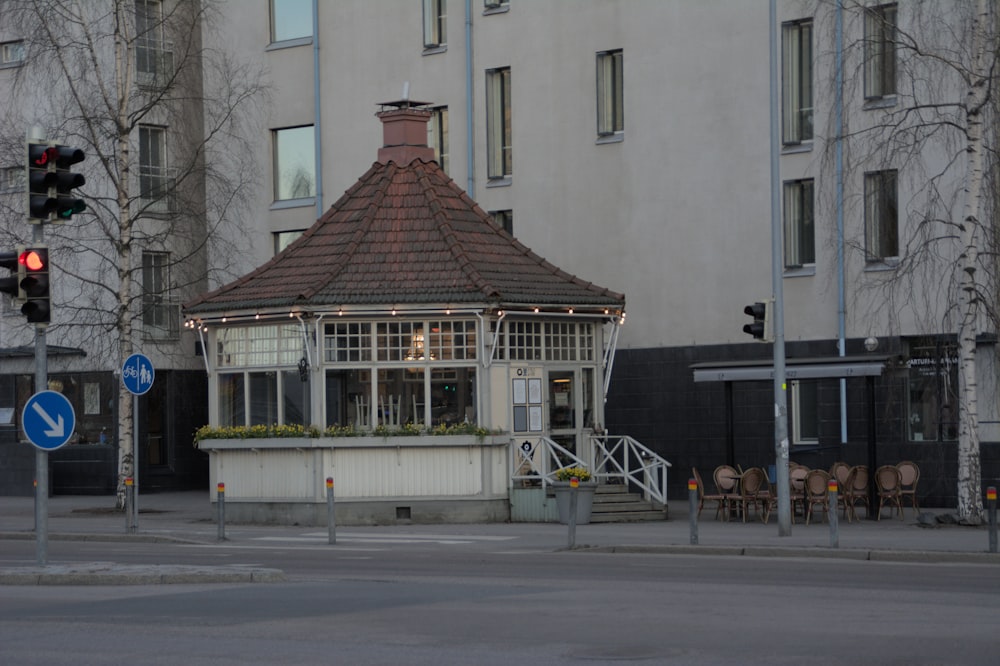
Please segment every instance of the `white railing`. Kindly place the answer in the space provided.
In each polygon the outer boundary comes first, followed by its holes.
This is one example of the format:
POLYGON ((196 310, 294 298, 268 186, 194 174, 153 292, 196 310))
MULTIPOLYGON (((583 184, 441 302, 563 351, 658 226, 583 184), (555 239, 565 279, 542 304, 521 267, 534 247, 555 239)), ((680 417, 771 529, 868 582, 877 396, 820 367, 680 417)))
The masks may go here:
POLYGON ((540 482, 543 488, 548 486, 555 478, 556 471, 565 467, 581 466, 590 468, 584 460, 552 440, 545 437, 511 439, 510 454, 512 475, 511 479, 514 484, 533 485, 540 482))
POLYGON ((606 483, 612 480, 641 488, 646 500, 667 505, 668 471, 672 464, 630 436, 594 435, 589 438, 591 447, 594 475, 600 482, 606 483))

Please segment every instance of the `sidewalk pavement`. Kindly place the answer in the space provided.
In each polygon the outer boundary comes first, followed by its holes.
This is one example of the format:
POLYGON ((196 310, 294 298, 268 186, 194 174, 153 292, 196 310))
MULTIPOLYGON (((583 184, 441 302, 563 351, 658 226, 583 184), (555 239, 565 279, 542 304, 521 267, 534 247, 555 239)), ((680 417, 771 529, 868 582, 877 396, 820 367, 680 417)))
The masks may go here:
MULTIPOLYGON (((1000 554, 989 552, 989 531, 986 526, 972 527, 936 522, 930 527, 920 526, 912 509, 905 510, 903 520, 885 511, 881 520, 838 521, 837 548, 828 522, 814 522, 807 526, 797 517, 789 536, 780 536, 774 515, 766 525, 754 517, 747 521, 715 521, 712 509, 705 508, 697 527, 697 544, 693 546, 687 501, 670 501, 670 521, 578 525, 576 529, 575 550, 591 552, 685 554, 769 557, 818 557, 926 562, 1000 563, 1000 554)), ((209 545, 273 542, 335 548, 343 544, 384 539, 404 544, 408 537, 425 544, 434 539, 460 544, 464 538, 480 546, 527 552, 550 552, 568 549, 568 526, 550 523, 418 524, 383 526, 337 526, 337 545, 326 543, 326 526, 225 525, 226 542, 218 542, 217 510, 208 491, 152 493, 139 497, 138 533, 127 535, 125 514, 115 510, 113 496, 53 496, 47 501, 49 553, 53 550, 51 542, 65 540, 182 543, 209 545)), ((48 565, 0 567, 0 584, 137 584, 211 582, 271 582, 285 579, 278 569, 157 564, 127 565, 104 562, 52 564, 50 556, 48 565)), ((0 497, 0 540, 34 540, 34 497, 0 497)), ((924 519, 950 514, 946 509, 924 510, 924 519)))

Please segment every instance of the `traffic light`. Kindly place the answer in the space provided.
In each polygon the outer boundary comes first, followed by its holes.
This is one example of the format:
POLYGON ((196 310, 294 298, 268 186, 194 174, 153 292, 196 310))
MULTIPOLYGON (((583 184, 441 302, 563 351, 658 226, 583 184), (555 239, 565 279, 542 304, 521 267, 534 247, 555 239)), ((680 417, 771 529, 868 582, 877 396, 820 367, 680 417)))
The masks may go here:
POLYGON ((49 267, 48 249, 43 247, 25 248, 18 257, 18 261, 23 271, 23 278, 19 281, 19 286, 25 300, 20 312, 26 316, 29 323, 49 323, 51 314, 49 267))
POLYGON ((47 222, 56 222, 68 220, 74 214, 85 211, 86 206, 82 199, 77 198, 72 190, 85 184, 85 177, 81 174, 70 171, 71 166, 85 160, 85 153, 81 149, 44 142, 29 141, 27 145, 28 197, 28 213, 29 221, 35 224, 47 222))
POLYGON ((20 282, 23 277, 21 273, 22 266, 19 261, 21 251, 8 251, 6 252, 0 252, 0 268, 4 268, 11 272, 11 276, 0 278, 0 292, 6 293, 18 300, 20 292, 20 282))
POLYGON ((770 301, 758 302, 748 305, 744 309, 744 313, 752 317, 754 321, 743 326, 743 331, 751 336, 755 339, 763 341, 768 341, 769 337, 770 311, 770 301))

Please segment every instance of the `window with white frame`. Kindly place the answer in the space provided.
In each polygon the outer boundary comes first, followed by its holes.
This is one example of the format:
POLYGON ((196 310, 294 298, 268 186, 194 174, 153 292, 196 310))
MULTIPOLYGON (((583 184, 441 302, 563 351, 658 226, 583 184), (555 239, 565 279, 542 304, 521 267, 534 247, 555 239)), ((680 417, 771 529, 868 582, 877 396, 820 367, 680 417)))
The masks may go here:
POLYGON ((818 383, 814 380, 795 380, 789 381, 792 405, 792 439, 794 445, 817 445, 819 440, 818 423, 818 383))
POLYGON ((486 78, 487 132, 487 147, 488 175, 489 179, 502 179, 512 176, 512 129, 511 106, 511 68, 499 68, 487 71, 486 78))
POLYGON ((286 366, 296 365, 303 355, 303 337, 300 327, 296 324, 277 324, 220 328, 217 333, 217 367, 224 368, 286 366))
POLYGON ((314 126, 296 127, 273 130, 274 178, 274 201, 281 201, 310 198, 315 197, 315 159, 314 126))
POLYGON ((271 0, 270 4, 271 12, 271 42, 278 42, 299 39, 311 38, 313 34, 313 23, 312 0, 271 0))
POLYGON ((875 99, 893 95, 897 92, 896 85, 896 48, 897 4, 888 4, 866 8, 864 16, 864 47, 865 77, 864 86, 866 99, 875 99))
POLYGON ((152 339, 175 338, 179 335, 179 304, 172 299, 170 289, 170 254, 165 252, 142 252, 142 316, 144 337, 152 339))
POLYGON ((136 79, 138 84, 144 86, 162 86, 168 81, 173 72, 173 45, 164 39, 164 27, 161 0, 136 0, 135 8, 136 30, 135 52, 136 58, 136 79))
POLYGON ((785 268, 795 268, 815 263, 814 191, 814 181, 809 179, 784 182, 784 260, 785 268))
POLYGON ((0 43, 0 66, 14 66, 22 64, 25 58, 24 41, 18 40, 0 43))
POLYGON ((782 62, 783 126, 782 138, 784 144, 796 144, 813 139, 813 118, 812 33, 813 25, 811 20, 783 23, 782 30, 782 40, 783 54, 782 62))
POLYGON ((502 8, 507 8, 509 5, 509 0, 484 0, 484 10, 494 10, 502 8))
POLYGON ((449 135, 448 106, 439 106, 431 109, 432 114, 428 126, 428 145, 434 149, 436 161, 447 175, 449 170, 449 135))
POLYGON ((294 230, 290 231, 278 232, 273 233, 274 243, 274 254, 278 254, 286 248, 293 242, 303 235, 304 230, 294 230))
POLYGON ((622 133, 624 129, 623 94, 623 51, 619 49, 597 53, 597 132, 600 137, 622 133))
POLYGON ((865 210, 866 260, 870 262, 879 262, 892 257, 897 257, 899 252, 898 237, 898 216, 897 173, 895 169, 865 173, 865 210))
POLYGON ((562 322, 543 322, 528 320, 508 320, 506 340, 508 344, 507 357, 513 360, 536 361, 594 361, 594 327, 592 323, 562 322))
POLYGON ((166 128, 145 125, 138 128, 139 146, 139 195, 144 204, 155 210, 169 211, 173 209, 174 179, 175 174, 167 165, 166 128))
POLYGON ((423 40, 425 49, 436 49, 447 44, 446 24, 447 0, 423 0, 423 40))

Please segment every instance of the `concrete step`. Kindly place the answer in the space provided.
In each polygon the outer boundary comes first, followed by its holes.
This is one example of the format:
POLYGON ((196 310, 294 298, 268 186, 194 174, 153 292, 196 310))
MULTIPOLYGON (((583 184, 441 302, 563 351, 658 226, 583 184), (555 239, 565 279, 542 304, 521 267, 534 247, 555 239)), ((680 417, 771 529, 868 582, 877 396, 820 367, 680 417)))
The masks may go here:
POLYGON ((591 518, 591 523, 632 522, 665 520, 669 517, 666 508, 654 503, 644 500, 639 493, 629 492, 628 487, 620 484, 603 484, 597 487, 594 497, 591 518))

